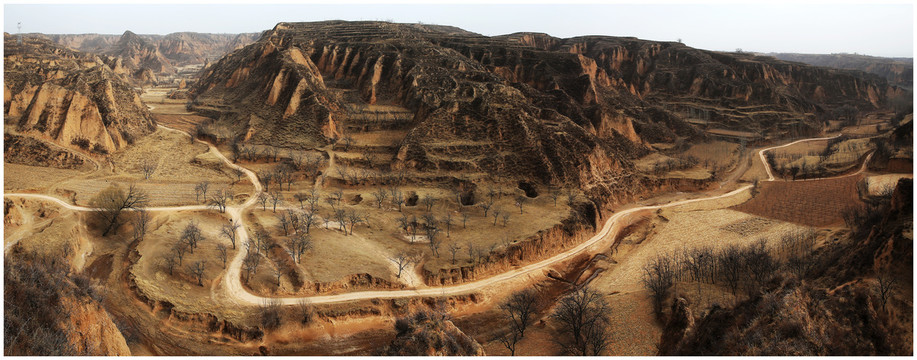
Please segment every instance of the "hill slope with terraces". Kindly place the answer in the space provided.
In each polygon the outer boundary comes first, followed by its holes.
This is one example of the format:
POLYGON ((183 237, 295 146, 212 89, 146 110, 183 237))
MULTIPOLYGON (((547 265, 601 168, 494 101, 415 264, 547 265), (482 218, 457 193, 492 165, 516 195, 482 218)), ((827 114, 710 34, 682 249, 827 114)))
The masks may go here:
POLYGON ((225 57, 204 72, 194 91, 194 109, 220 119, 244 142, 292 148, 317 148, 350 136, 371 141, 366 150, 379 152, 396 169, 406 168, 423 172, 449 171, 495 175, 554 184, 575 184, 602 192, 627 187, 633 159, 650 151, 648 144, 704 137, 708 128, 748 132, 765 138, 819 133, 832 109, 843 104, 856 104, 862 111, 886 107, 886 98, 902 91, 878 77, 864 77, 859 73, 813 67, 745 54, 720 53, 690 48, 682 44, 600 36, 561 39, 527 32, 489 38, 451 27, 411 24, 333 21, 312 23, 280 23, 256 42, 225 57))

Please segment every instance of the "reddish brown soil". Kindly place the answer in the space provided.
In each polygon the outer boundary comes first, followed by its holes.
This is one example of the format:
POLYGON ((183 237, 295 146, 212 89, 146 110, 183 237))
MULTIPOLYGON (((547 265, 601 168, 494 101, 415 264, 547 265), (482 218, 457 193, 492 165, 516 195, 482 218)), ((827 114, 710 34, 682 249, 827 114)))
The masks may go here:
POLYGON ((863 205, 857 194, 856 184, 864 175, 858 175, 831 179, 804 181, 778 181, 761 183, 760 193, 752 199, 742 204, 732 207, 732 209, 769 218, 811 226, 821 227, 841 222, 843 211, 849 207, 863 205))

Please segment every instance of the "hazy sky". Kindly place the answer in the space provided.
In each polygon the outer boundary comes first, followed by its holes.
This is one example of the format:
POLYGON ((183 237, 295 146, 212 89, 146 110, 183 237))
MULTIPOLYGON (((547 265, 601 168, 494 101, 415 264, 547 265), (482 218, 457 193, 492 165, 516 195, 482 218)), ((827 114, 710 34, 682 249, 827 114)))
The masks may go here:
POLYGON ((455 26, 486 35, 497 35, 520 31, 544 32, 559 37, 590 35, 632 36, 644 39, 670 41, 681 38, 686 45, 704 49, 733 51, 738 48, 748 51, 769 52, 830 53, 846 52, 880 56, 913 57, 913 5, 907 1, 894 4, 834 4, 822 2, 799 5, 788 3, 706 3, 648 4, 582 4, 568 5, 546 4, 463 5, 405 4, 350 4, 262 5, 228 4, 186 5, 130 5, 104 4, 98 5, 4 4, 4 31, 15 34, 17 22, 22 22, 22 32, 119 34, 127 30, 143 34, 164 34, 181 31, 224 33, 257 32, 271 28, 280 21, 357 20, 388 20, 413 23, 420 22, 455 26))

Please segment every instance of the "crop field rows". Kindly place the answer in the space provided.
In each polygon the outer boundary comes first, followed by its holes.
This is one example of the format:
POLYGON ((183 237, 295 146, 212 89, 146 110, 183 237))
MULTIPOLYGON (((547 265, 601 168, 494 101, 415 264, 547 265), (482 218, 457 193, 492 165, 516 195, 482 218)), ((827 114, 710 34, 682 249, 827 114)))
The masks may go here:
POLYGON ((857 194, 856 184, 863 176, 859 175, 832 179, 788 182, 779 181, 762 183, 759 195, 744 203, 731 208, 736 210, 773 219, 781 220, 811 226, 826 226, 842 221, 842 213, 847 208, 861 204, 857 194))

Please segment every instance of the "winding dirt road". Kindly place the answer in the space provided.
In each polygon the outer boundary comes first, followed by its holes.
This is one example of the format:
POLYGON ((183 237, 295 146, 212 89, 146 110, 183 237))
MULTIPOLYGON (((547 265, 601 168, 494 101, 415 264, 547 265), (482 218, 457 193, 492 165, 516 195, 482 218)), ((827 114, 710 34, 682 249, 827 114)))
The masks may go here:
MULTIPOLYGON (((620 211, 607 219, 602 229, 587 241, 549 258, 487 278, 454 285, 403 290, 363 291, 331 295, 275 298, 285 305, 291 305, 305 299, 314 304, 324 304, 383 298, 387 299, 398 298, 445 296, 472 293, 514 278, 525 276, 536 276, 548 267, 572 258, 588 250, 601 251, 599 243, 620 231, 623 224, 620 220, 631 214, 638 212, 682 205, 691 203, 731 197, 750 189, 753 185, 746 185, 727 193, 710 197, 678 201, 660 205, 641 206, 620 211)), ((222 277, 222 281, 213 287, 211 295, 213 301, 240 305, 259 306, 271 298, 256 295, 246 291, 241 282, 241 271, 244 255, 244 251, 237 251, 222 277)), ((230 161, 213 145, 200 140, 195 140, 208 145, 212 153, 221 159, 229 166, 243 171, 254 185, 255 191, 244 204, 226 207, 226 211, 234 223, 240 224, 237 244, 245 244, 248 240, 243 214, 249 207, 254 206, 263 188, 255 173, 230 161)), ((51 196, 36 194, 15 194, 5 196, 51 201, 65 208, 76 211, 93 211, 94 209, 73 205, 51 196)), ((775 178, 765 158, 766 151, 793 145, 801 142, 825 140, 835 137, 824 137, 799 140, 785 144, 761 149, 758 154, 767 171, 768 179, 763 181, 774 181, 775 178)), ((149 211, 171 211, 204 210, 210 208, 203 205, 146 208, 149 211)), ((872 153, 867 157, 859 171, 842 176, 856 175, 864 171, 872 153)), ((159 127, 189 135, 182 131, 161 126, 159 127)))

